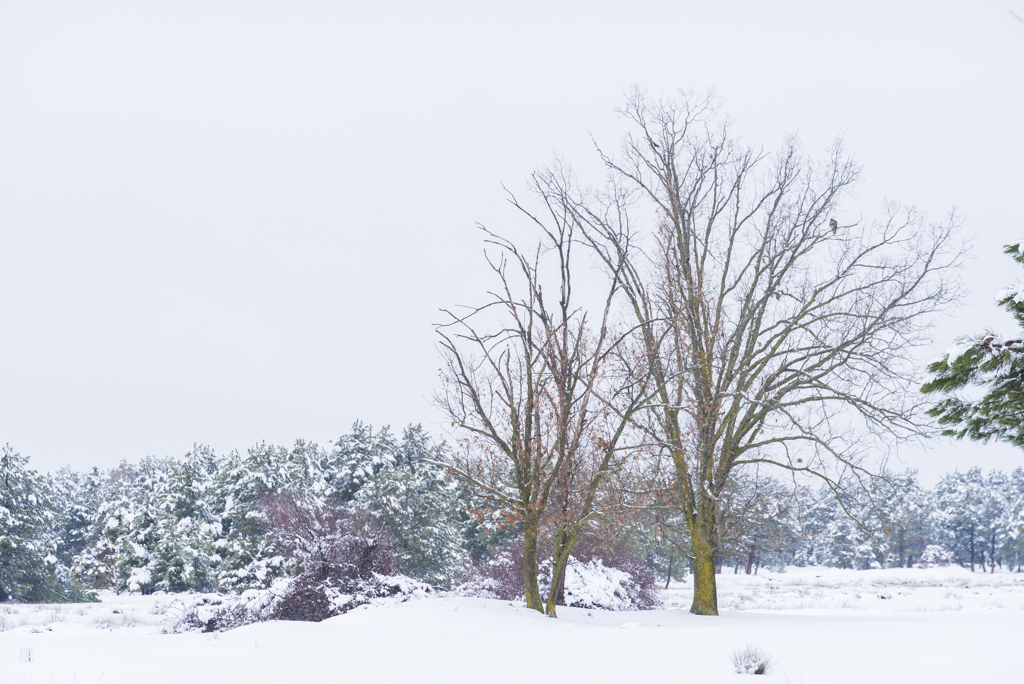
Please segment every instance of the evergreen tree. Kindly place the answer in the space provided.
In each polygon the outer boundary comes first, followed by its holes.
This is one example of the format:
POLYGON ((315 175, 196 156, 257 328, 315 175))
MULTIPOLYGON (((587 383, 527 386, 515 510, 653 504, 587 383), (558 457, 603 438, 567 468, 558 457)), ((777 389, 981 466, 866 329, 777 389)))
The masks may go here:
POLYGON ((375 460, 386 463, 367 479, 355 495, 355 507, 381 519, 385 527, 395 538, 398 571, 436 585, 447 586, 463 574, 468 562, 464 539, 465 519, 458 485, 444 469, 425 461, 437 454, 421 426, 407 428, 400 443, 389 457, 375 460))
MULTIPOLYGON (((223 537, 217 544, 219 554, 222 558, 217 574, 217 586, 229 591, 266 587, 276 578, 286 574, 290 567, 286 558, 277 553, 266 538, 267 525, 260 506, 269 497, 286 489, 302 487, 307 484, 298 476, 296 464, 287 449, 261 444, 249 450, 244 457, 235 451, 228 457, 216 479, 216 487, 223 502, 220 514, 223 537)), ((303 444, 298 457, 308 452, 303 444)))
POLYGON ((46 478, 27 468, 28 458, 13 451, 9 445, 5 445, 0 452, 0 601, 13 600, 27 602, 50 602, 82 599, 81 595, 69 584, 67 575, 57 555, 59 551, 57 517, 47 484, 46 478))
POLYGON ((335 503, 345 504, 353 500, 360 489, 383 469, 394 467, 401 459, 405 464, 420 459, 419 449, 430 449, 424 443, 414 440, 398 445, 387 426, 375 433, 372 427, 357 421, 353 425, 350 433, 339 438, 329 455, 325 470, 327 489, 324 493, 327 499, 335 503))
POLYGON ((215 591, 215 571, 220 558, 215 551, 215 544, 221 533, 221 527, 212 510, 213 478, 219 468, 216 456, 210 448, 197 446, 180 461, 172 464, 167 481, 158 492, 160 514, 155 569, 156 577, 154 583, 157 588, 169 591, 183 591, 188 590, 215 591))
POLYGON ((887 538, 888 555, 884 565, 891 567, 910 567, 919 560, 926 547, 936 538, 937 513, 933 494, 919 486, 916 470, 909 470, 888 476, 888 484, 879 503, 879 509, 884 515, 883 530, 887 538))
POLYGON ((1003 542, 1002 553, 1011 570, 1015 565, 1019 571, 1024 563, 1024 469, 1018 467, 1007 477, 1006 490, 1003 499, 1005 508, 1002 514, 1006 535, 1003 542))

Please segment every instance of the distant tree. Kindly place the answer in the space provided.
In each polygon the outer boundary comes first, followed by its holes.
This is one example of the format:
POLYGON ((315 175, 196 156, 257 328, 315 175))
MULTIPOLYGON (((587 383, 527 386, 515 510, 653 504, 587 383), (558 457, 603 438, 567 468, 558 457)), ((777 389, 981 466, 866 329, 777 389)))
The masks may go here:
POLYGON ((421 427, 409 427, 398 441, 387 427, 378 431, 359 421, 327 449, 299 439, 291 449, 261 444, 242 455, 233 453, 222 466, 216 480, 217 499, 222 501, 219 517, 222 538, 215 543, 221 558, 217 572, 217 585, 226 591, 269 586, 276 578, 293 575, 300 570, 300 558, 281 551, 290 547, 276 543, 268 534, 268 505, 285 491, 301 498, 304 508, 371 517, 392 538, 400 571, 438 585, 446 585, 461 574, 464 551, 463 526, 466 516, 452 480, 424 461, 436 455, 436 448, 421 427))
POLYGON ((955 471, 944 476, 936 486, 936 500, 939 510, 942 514, 942 527, 946 535, 946 547, 954 553, 955 560, 962 565, 969 565, 971 570, 975 571, 976 561, 983 551, 986 539, 986 523, 990 517, 991 499, 984 476, 979 468, 972 468, 964 473, 955 471))
POLYGON ((1003 545, 1002 553, 1011 569, 1015 564, 1019 572, 1024 562, 1024 468, 1018 467, 1008 475, 1004 499, 1006 508, 1003 512, 1003 524, 1006 530, 1006 535, 1003 545))
POLYGON ((748 575, 762 565, 783 566, 786 552, 795 545, 797 531, 793 524, 796 502, 792 489, 770 477, 751 469, 737 474, 720 496, 717 516, 722 558, 738 568, 743 564, 748 575))
POLYGON ((96 468, 86 472, 77 472, 65 466, 49 479, 49 488, 55 508, 54 524, 59 542, 57 555, 63 565, 70 568, 74 565, 76 557, 96 540, 97 532, 94 524, 103 501, 104 489, 107 477, 96 468))
MULTIPOLYGON (((940 358, 927 366, 931 379, 922 386, 921 391, 927 394, 946 395, 929 410, 929 414, 937 418, 943 435, 985 442, 994 439, 1024 448, 1024 283, 1019 282, 997 294, 998 305, 1013 315, 1021 329, 1008 338, 991 331, 972 337, 962 337, 940 358), (982 389, 982 396, 976 399, 977 389, 982 389)), ((1024 266, 1024 240, 1007 246, 1003 251, 1024 266)))
POLYGON ((884 566, 909 567, 919 560, 926 548, 936 540, 937 511, 933 493, 920 487, 915 469, 888 475, 876 500, 876 509, 883 519, 882 530, 887 542, 887 555, 884 566))

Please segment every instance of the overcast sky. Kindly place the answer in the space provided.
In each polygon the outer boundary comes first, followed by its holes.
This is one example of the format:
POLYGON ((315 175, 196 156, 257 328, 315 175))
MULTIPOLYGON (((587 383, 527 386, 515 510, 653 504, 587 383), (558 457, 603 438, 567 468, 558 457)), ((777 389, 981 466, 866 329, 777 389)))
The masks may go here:
MULTIPOLYGON (((900 199, 939 219, 955 205, 965 217, 974 257, 964 273, 971 294, 961 309, 939 322, 922 363, 941 353, 958 334, 1013 329, 1012 320, 994 305, 994 293, 1024 275, 1000 247, 1024 236, 1024 22, 1024 2, 826 3, 468 3, 184 2, 153 3, 0 3, 0 440, 32 457, 35 468, 109 466, 151 454, 181 456, 196 442, 241 451, 260 441, 288 444, 301 437, 327 443, 359 419, 375 425, 421 423, 436 432, 439 415, 429 402, 439 365, 432 326, 440 308, 480 300, 487 285, 477 221, 513 237, 523 228, 505 204, 502 185, 521 190, 529 173, 560 153, 584 175, 599 173, 589 135, 611 147, 623 129, 613 111, 634 81, 656 93, 715 87, 745 140, 775 148, 787 133, 797 133, 815 155, 840 133, 865 170, 855 203, 866 217, 879 213, 885 197, 900 199)), ((929 481, 948 468, 1024 466, 1024 454, 1006 446, 943 443, 902 457, 929 481)))

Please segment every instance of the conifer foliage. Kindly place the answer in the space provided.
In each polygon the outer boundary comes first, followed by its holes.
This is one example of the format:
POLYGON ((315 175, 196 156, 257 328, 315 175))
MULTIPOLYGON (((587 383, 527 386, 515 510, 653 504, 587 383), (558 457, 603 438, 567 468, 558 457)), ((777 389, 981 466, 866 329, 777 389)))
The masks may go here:
MULTIPOLYGON (((964 437, 984 442, 994 438, 1024 448, 1024 283, 1019 282, 997 294, 998 304, 1013 315, 1021 329, 1012 337, 1003 337, 991 331, 972 337, 963 337, 940 358, 928 366, 931 380, 921 387, 923 393, 940 393, 947 396, 936 403, 929 412, 944 427, 942 434, 960 439, 964 437), (960 392, 969 388, 984 389, 983 397, 975 400, 960 392)), ((1005 247, 1004 252, 1024 266, 1024 240, 1005 247)))

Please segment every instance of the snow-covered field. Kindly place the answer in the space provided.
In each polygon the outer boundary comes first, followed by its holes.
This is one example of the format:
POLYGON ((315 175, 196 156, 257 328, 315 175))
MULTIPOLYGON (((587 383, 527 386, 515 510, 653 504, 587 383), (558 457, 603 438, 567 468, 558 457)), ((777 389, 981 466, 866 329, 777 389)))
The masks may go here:
POLYGON ((562 609, 558 620, 549 620, 517 604, 472 598, 442 597, 366 606, 321 623, 272 622, 219 633, 162 633, 181 608, 179 596, 105 596, 102 604, 55 606, 0 605, 0 683, 291 682, 722 682, 747 680, 733 671, 731 654, 749 644, 760 646, 775 662, 765 682, 1024 682, 1024 575, 973 573, 956 567, 925 570, 847 571, 809 568, 755 575, 720 575, 720 618, 690 616, 688 585, 675 585, 665 593, 666 609, 646 612, 610 612, 562 609), (25 649, 31 649, 32 662, 18 662, 25 649))

